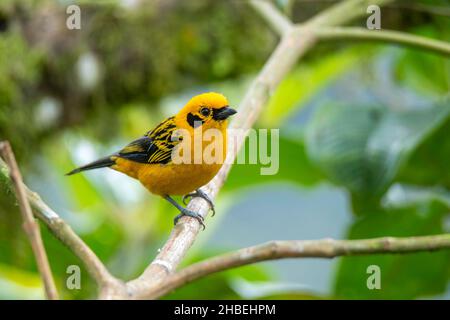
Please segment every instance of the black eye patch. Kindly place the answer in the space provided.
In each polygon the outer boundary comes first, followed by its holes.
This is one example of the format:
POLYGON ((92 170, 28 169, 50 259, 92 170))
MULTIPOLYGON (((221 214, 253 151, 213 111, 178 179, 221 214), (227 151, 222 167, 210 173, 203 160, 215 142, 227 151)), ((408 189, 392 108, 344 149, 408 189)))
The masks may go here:
POLYGON ((202 125, 204 122, 199 116, 195 115, 191 114, 193 113, 188 113, 187 116, 187 121, 188 123, 191 127, 196 128, 202 125))

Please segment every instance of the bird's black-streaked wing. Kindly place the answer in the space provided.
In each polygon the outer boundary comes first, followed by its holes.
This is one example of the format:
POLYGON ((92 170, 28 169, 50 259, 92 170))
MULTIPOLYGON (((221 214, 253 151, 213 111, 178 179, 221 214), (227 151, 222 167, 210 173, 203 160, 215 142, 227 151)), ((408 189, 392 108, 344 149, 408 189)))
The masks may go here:
POLYGON ((165 164, 170 163, 172 151, 178 141, 172 141, 171 137, 176 127, 173 118, 169 118, 154 129, 139 139, 133 141, 121 150, 119 151, 118 156, 135 162, 155 164, 165 164))

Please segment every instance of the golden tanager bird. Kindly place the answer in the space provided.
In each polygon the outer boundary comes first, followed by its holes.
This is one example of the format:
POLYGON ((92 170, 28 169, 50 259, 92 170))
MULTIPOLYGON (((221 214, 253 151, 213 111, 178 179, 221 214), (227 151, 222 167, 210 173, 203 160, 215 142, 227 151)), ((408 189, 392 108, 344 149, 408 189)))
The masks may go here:
MULTIPOLYGON (((206 163, 205 161, 189 163, 180 163, 173 160, 173 152, 175 147, 183 141, 182 136, 177 138, 175 133, 181 129, 193 137, 198 130, 204 132, 209 129, 214 129, 220 132, 223 140, 220 149, 222 153, 220 158, 224 160, 226 155, 227 118, 236 113, 234 109, 230 108, 227 100, 222 94, 211 92, 195 96, 180 110, 178 114, 165 120, 141 137, 133 141, 116 153, 75 169, 66 175, 70 175, 88 170, 107 167, 123 173, 138 180, 152 193, 164 198, 177 208, 181 213, 174 218, 175 225, 182 216, 195 217, 204 228, 203 217, 197 213, 187 209, 176 202, 171 196, 176 195, 183 195, 182 201, 186 204, 186 199, 197 197, 203 198, 207 202, 214 213, 214 204, 207 194, 198 188, 208 183, 217 173, 224 162, 206 163)), ((209 144, 195 145, 192 137, 190 146, 204 150, 209 144)), ((194 154, 197 150, 191 150, 194 154)))

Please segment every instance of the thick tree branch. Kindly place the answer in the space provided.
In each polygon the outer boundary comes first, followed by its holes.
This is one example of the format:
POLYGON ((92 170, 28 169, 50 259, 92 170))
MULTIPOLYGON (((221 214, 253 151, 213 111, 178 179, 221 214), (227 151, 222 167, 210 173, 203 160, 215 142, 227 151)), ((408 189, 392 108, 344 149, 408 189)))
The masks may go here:
POLYGON ((13 184, 23 220, 23 227, 28 237, 34 254, 37 266, 42 278, 47 299, 54 300, 58 300, 59 298, 55 283, 52 274, 50 266, 43 242, 40 231, 39 225, 34 219, 30 204, 27 197, 26 192, 23 186, 22 177, 20 172, 13 152, 9 142, 0 142, 0 152, 3 158, 11 168, 9 176, 13 184))
MULTIPOLYGON (((82 262, 88 272, 101 288, 118 282, 108 271, 92 250, 85 244, 71 228, 68 224, 67 224, 49 207, 44 203, 37 193, 33 192, 22 182, 20 182, 21 188, 23 189, 27 199, 31 205, 35 216, 45 223, 49 230, 75 254, 82 262)), ((10 176, 10 170, 6 163, 0 159, 0 176, 5 182, 6 187, 12 189, 13 187, 13 182, 10 176)))
POLYGON ((316 34, 320 39, 327 40, 340 40, 342 39, 357 40, 378 41, 410 46, 420 49, 429 50, 433 52, 447 56, 450 56, 450 44, 446 42, 397 31, 385 30, 369 30, 364 28, 354 27, 320 27, 312 29, 312 32, 316 34))
POLYGON ((166 294, 186 284, 198 279, 214 273, 258 262, 270 260, 292 258, 332 258, 340 256, 375 254, 395 254, 450 249, 450 234, 443 234, 441 235, 401 238, 386 237, 363 240, 335 240, 331 239, 313 240, 273 241, 259 245, 245 248, 205 260, 187 267, 167 278, 155 288, 153 292, 147 292, 153 298, 157 298, 166 294))

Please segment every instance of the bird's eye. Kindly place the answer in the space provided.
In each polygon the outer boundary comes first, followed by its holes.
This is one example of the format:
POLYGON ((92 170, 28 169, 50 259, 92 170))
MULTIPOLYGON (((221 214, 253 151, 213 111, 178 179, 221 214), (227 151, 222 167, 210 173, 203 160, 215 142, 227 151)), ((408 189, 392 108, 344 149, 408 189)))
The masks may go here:
POLYGON ((210 109, 206 107, 203 107, 200 111, 201 114, 206 117, 207 116, 210 114, 210 109))

